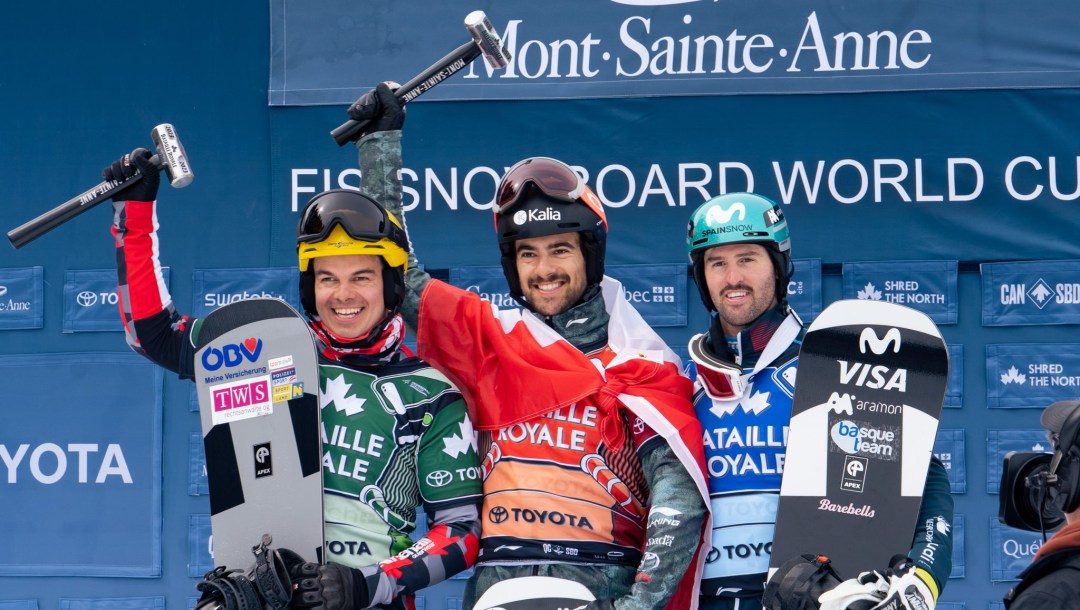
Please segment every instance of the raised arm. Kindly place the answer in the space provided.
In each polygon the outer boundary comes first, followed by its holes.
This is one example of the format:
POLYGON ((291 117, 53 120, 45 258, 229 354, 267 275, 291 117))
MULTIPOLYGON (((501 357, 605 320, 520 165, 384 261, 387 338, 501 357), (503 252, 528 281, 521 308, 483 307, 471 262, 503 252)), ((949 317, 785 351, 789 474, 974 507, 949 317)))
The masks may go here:
POLYGON ((165 283, 159 258, 159 245, 157 235, 156 199, 159 183, 159 171, 149 163, 150 151, 140 148, 114 162, 101 173, 106 180, 124 180, 139 172, 143 178, 113 196, 113 233, 116 251, 119 302, 127 343, 136 352, 184 378, 193 378, 194 350, 191 339, 191 322, 176 311, 165 283))
MULTIPOLYGON (((359 153, 359 164, 362 178, 361 191, 371 197, 405 225, 400 174, 402 167, 402 129, 405 118, 404 107, 394 95, 388 83, 381 83, 349 108, 348 112, 350 119, 371 121, 371 129, 356 142, 359 153)), ((415 329, 417 325, 420 296, 431 277, 420 269, 414 250, 410 248, 406 277, 407 294, 402 307, 402 312, 408 325, 415 329)))

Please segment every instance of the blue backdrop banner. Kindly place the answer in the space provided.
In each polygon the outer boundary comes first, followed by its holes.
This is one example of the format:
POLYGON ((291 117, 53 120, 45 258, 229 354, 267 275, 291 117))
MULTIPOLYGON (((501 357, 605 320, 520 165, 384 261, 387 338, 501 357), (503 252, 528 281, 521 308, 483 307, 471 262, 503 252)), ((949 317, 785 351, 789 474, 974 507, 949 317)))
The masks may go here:
POLYGON ((83 599, 61 598, 59 602, 59 610, 165 610, 165 596, 151 596, 149 597, 109 598, 87 598, 83 599))
POLYGON ((211 529, 211 520, 209 514, 193 514, 189 516, 188 527, 188 577, 202 577, 205 573, 214 568, 213 558, 210 551, 212 542, 211 529))
POLYGON ((816 257, 811 259, 793 259, 794 271, 788 287, 788 299, 790 305, 808 326, 822 310, 822 296, 821 259, 816 257))
MULTIPOLYGON (((966 578, 966 564, 965 541, 966 534, 965 521, 966 523, 965 515, 961 513, 955 513, 952 524, 953 543, 952 562, 952 568, 949 577, 951 579, 966 578)), ((939 603, 938 608, 942 608, 939 603)))
POLYGON ((1080 383, 1080 343, 1019 343, 1015 344, 986 344, 986 360, 987 408, 1044 408, 1053 402, 1076 397, 1080 383))
POLYGON ((1036 261, 1005 263, 990 263, 981 265, 982 285, 982 323, 986 326, 1080 324, 1080 260, 1061 261, 1036 261))
POLYGON ((936 436, 933 452, 943 463, 947 471, 952 494, 966 494, 967 484, 966 457, 966 450, 964 430, 960 429, 939 429, 936 436))
MULTIPOLYGON (((114 268, 102 270, 69 270, 65 272, 64 291, 64 317, 63 332, 67 333, 91 331, 122 331, 123 327, 119 313, 117 283, 117 272, 114 268)), ((168 288, 170 276, 170 268, 163 268, 164 281, 168 288)))
POLYGON ((1000 489, 1001 478, 1003 466, 1003 459, 1006 454, 1013 451, 1022 452, 1051 452, 1045 429, 1023 429, 1001 430, 992 429, 987 431, 986 461, 987 469, 987 493, 996 495, 1000 489))
POLYGON ((962 408, 963 404, 964 385, 963 368, 963 356, 964 352, 962 344, 947 344, 949 359, 949 378, 944 403, 944 408, 962 408))
POLYGON ((0 478, 0 522, 5 523, 5 554, 0 559, 0 576, 80 576, 155 577, 161 575, 161 478, 162 369, 135 354, 81 353, 37 355, 0 355, 0 375, 5 381, 5 398, 0 407, 5 424, 0 429, 0 462, 7 475, 0 478), (93 506, 93 510, 72 509, 93 506))
POLYGON ((43 267, 38 267, 0 269, 0 330, 42 328, 44 318, 43 281, 43 267))
POLYGON ((991 564, 990 577, 992 581, 1008 581, 1019 580, 1018 576, 1021 571, 1030 565, 1032 559, 1042 545, 1042 535, 1038 532, 1030 532, 1014 528, 1002 524, 995 518, 991 518, 990 525, 991 564))
POLYGON ((1080 85, 1080 73, 1074 60, 1080 53, 1078 10, 1066 0, 1044 0, 1036 9, 1000 0, 976 3, 923 2, 898 4, 887 0, 816 0, 794 3, 783 0, 737 0, 719 3, 699 0, 614 0, 587 2, 571 0, 442 0, 416 12, 393 0, 294 2, 271 0, 270 105, 349 104, 377 81, 406 81, 470 38, 462 22, 473 9, 484 9, 512 58, 505 70, 494 71, 480 60, 425 95, 429 99, 517 99, 754 93, 815 93, 1016 87, 1063 87, 1080 85))
POLYGON ((188 494, 193 496, 204 495, 208 495, 208 481, 205 457, 205 451, 201 433, 197 432, 192 432, 189 438, 188 494))
POLYGON ((201 318, 220 306, 249 298, 278 298, 288 302, 295 310, 300 308, 298 289, 298 268, 236 269, 195 270, 193 274, 193 304, 191 316, 201 318))
POLYGON ((843 263, 844 298, 851 299, 879 300, 899 304, 919 310, 928 315, 937 324, 955 324, 957 320, 958 305, 957 300, 957 261, 904 261, 843 263))

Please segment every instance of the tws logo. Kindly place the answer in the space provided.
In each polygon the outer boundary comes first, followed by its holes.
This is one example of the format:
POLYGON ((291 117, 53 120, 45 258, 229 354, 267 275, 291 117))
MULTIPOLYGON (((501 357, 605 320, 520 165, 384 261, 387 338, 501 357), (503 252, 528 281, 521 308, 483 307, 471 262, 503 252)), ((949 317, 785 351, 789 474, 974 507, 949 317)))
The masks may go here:
POLYGON ((736 214, 738 215, 737 221, 745 221, 746 208, 742 202, 736 202, 727 209, 722 209, 717 206, 712 207, 707 211, 705 220, 708 226, 712 227, 729 223, 736 214))
POLYGON ((900 330, 893 328, 886 332, 884 338, 879 338, 876 333, 872 328, 867 327, 862 331, 859 341, 859 345, 860 353, 865 354, 868 348, 876 355, 882 355, 891 347, 893 353, 898 353, 901 346, 901 339, 900 330))

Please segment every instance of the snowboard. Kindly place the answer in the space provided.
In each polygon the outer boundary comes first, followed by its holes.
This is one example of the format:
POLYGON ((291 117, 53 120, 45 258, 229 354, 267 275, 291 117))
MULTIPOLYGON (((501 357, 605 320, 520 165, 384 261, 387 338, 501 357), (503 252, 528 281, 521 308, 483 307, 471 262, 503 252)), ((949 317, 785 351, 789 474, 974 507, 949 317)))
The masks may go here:
POLYGON ((948 379, 948 352, 938 328, 928 316, 911 308, 883 301, 841 300, 828 306, 807 329, 800 353, 769 574, 789 559, 801 554, 826 555, 843 578, 852 578, 862 571, 887 568, 892 557, 910 550, 948 379))
POLYGON ((323 494, 321 470, 321 440, 317 351, 305 319, 288 304, 274 297, 242 300, 219 308, 202 319, 196 340, 195 371, 210 498, 213 564, 243 570, 254 563, 253 548, 265 540, 271 547, 291 549, 309 561, 321 561, 323 557, 323 494))
POLYGON ((477 601, 473 606, 474 610, 577 610, 596 599, 587 588, 579 583, 561 578, 537 576, 507 579, 491 586, 477 601))

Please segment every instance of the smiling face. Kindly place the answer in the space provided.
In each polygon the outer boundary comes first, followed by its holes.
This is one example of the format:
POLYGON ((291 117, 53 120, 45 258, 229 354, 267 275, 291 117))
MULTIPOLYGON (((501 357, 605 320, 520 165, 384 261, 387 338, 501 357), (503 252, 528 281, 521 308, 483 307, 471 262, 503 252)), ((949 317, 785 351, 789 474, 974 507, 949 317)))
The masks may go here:
POLYGON ((538 313, 548 317, 564 312, 579 302, 586 289, 586 269, 580 234, 573 232, 519 240, 514 244, 516 266, 522 294, 538 313))
POLYGON ((327 328, 334 334, 347 339, 354 339, 366 335, 387 313, 384 303, 382 258, 371 255, 343 255, 312 258, 315 281, 315 301, 317 313, 327 328))
POLYGON ((765 247, 758 244, 731 244, 713 247, 702 254, 702 261, 705 279, 712 302, 718 313, 722 328, 726 335, 733 336, 747 327, 763 313, 777 305, 775 269, 765 247))

